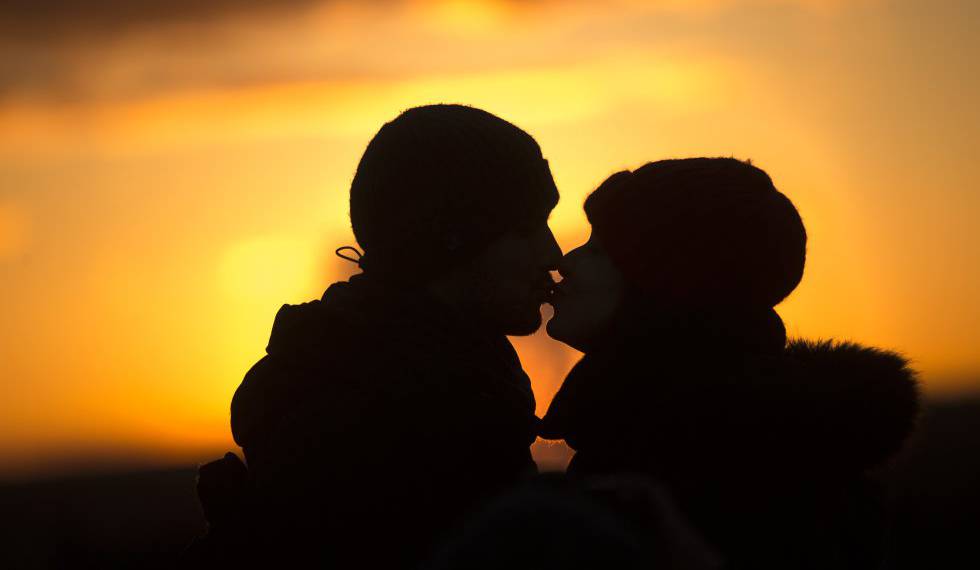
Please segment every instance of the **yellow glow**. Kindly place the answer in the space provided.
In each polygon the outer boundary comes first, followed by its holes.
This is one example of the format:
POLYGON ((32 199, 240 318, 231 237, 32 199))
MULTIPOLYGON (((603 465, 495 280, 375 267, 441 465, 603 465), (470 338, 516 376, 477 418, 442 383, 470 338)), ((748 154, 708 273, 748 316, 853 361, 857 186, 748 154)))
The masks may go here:
POLYGON ((232 246, 225 255, 219 270, 223 288, 229 298, 260 299, 290 299, 296 297, 297 292, 306 289, 305 285, 314 281, 316 273, 315 268, 316 254, 311 243, 293 239, 272 237, 262 237, 250 239, 232 246))
POLYGON ((0 260, 16 256, 26 250, 28 237, 28 226, 26 216, 17 208, 11 204, 0 203, 0 260))
MULTIPOLYGON (((455 32, 460 34, 489 33, 502 24, 504 19, 506 6, 502 3, 488 0, 443 0, 434 3, 431 10, 431 20, 434 25, 441 27, 447 27, 455 32)), ((425 5, 426 9, 431 7, 425 5)))

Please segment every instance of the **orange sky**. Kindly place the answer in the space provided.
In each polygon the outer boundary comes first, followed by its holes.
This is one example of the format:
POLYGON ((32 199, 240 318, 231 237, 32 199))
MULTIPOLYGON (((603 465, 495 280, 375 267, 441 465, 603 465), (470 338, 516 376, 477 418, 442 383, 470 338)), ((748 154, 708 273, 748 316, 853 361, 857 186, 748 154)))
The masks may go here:
MULTIPOLYGON (((505 2, 476 1, 356 3, 291 0, 274 9, 255 1, 225 0, 205 10, 193 2, 149 2, 144 9, 113 1, 86 13, 16 10, 0 17, 0 328, 0 473, 89 456, 188 461, 229 444, 227 403, 245 370, 262 354, 273 316, 281 303, 309 300, 349 269, 330 252, 350 242, 346 192, 361 150, 380 125, 408 106, 434 102, 464 102, 492 111, 533 133, 549 159, 563 197, 551 223, 564 249, 577 245, 588 234, 580 203, 593 187, 614 170, 665 157, 720 155, 753 159, 798 206, 811 236, 804 284, 779 309, 793 334, 852 339, 901 350, 914 359, 932 393, 980 388, 980 300, 980 238, 972 227, 980 211, 980 127, 977 28, 980 12, 975 2, 765 0, 505 2)), ((538 335, 517 343, 544 406, 576 355, 538 335)))

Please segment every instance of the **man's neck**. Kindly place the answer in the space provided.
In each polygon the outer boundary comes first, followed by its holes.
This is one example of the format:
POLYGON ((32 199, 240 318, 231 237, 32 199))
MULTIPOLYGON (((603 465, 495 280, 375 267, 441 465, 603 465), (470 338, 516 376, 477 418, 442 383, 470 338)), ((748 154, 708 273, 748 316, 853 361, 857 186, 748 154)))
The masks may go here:
POLYGON ((480 308, 476 306, 469 294, 471 288, 451 279, 438 279, 430 282, 425 288, 426 293, 440 305, 445 308, 449 315, 454 319, 465 324, 468 330, 481 336, 505 336, 487 323, 480 308))

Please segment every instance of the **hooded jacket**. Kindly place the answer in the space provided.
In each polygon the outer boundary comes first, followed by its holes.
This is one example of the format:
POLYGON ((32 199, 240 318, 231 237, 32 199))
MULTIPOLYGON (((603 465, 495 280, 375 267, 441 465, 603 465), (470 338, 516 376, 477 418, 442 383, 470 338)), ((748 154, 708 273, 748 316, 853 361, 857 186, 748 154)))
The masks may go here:
POLYGON ((252 490, 253 547, 274 558, 315 556, 320 561, 371 567, 377 564, 407 565, 420 559, 443 532, 476 506, 535 470, 529 449, 538 427, 530 384, 508 339, 477 332, 463 319, 421 292, 394 287, 361 275, 331 286, 320 300, 296 306, 285 305, 277 315, 266 356, 251 369, 232 399, 232 434, 245 453, 252 490))
POLYGON ((542 438, 563 439, 576 451, 568 471, 580 477, 630 472, 648 475, 665 484, 694 524, 735 568, 876 568, 880 562, 884 525, 872 472, 897 452, 914 427, 919 407, 916 379, 906 360, 894 353, 845 342, 796 340, 787 343, 781 321, 771 309, 763 315, 645 320, 637 317, 574 366, 542 421, 542 438))

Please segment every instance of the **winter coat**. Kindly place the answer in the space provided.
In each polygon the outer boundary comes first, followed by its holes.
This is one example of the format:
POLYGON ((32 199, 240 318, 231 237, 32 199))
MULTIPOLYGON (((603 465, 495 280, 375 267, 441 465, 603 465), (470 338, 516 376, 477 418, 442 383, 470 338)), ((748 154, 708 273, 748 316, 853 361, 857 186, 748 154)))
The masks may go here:
POLYGON ((250 522, 248 549, 277 561, 310 557, 342 567, 408 567, 422 559, 447 530, 484 502, 536 470, 529 449, 538 428, 530 383, 507 337, 483 334, 421 291, 393 287, 361 275, 331 286, 319 300, 297 306, 283 305, 276 318, 266 355, 248 372, 232 401, 232 431, 245 453, 252 492, 246 517, 250 522))
POLYGON ((652 319, 633 318, 574 366, 542 421, 542 437, 565 440, 576 452, 568 472, 579 477, 637 472, 664 483, 693 524, 727 559, 731 568, 877 568, 882 556, 883 512, 872 472, 898 451, 913 428, 919 408, 915 375, 900 355, 847 342, 786 341, 784 328, 773 310, 751 315, 698 316, 652 319))

